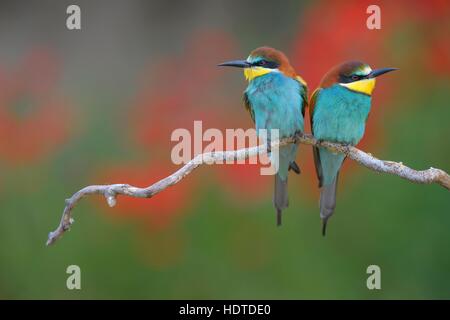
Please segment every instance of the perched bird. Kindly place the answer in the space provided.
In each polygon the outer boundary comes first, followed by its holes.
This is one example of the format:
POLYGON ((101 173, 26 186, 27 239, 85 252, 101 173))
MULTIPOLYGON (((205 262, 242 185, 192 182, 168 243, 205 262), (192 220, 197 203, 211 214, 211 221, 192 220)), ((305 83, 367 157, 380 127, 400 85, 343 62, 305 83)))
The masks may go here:
MULTIPOLYGON (((310 116, 312 132, 317 139, 351 145, 356 145, 363 138, 366 123, 371 107, 371 96, 375 86, 376 77, 397 69, 393 68, 387 68, 372 70, 369 65, 358 61, 349 61, 332 68, 324 77, 319 86, 313 93, 310 100, 310 116)), ((336 202, 336 194, 339 172, 345 157, 343 154, 336 154, 324 148, 313 147, 313 151, 316 171, 321 191, 319 204, 320 208, 320 216, 323 222, 322 233, 325 236, 327 221, 334 212, 336 202)))
MULTIPOLYGON (((304 112, 307 101, 307 87, 305 81, 297 75, 284 53, 269 47, 261 47, 252 51, 246 60, 237 60, 222 63, 218 65, 243 68, 245 78, 250 82, 244 93, 244 105, 249 112, 257 130, 267 129, 269 133, 271 129, 278 129, 280 138, 291 136, 298 132, 304 132, 304 112)), ((282 210, 288 206, 287 180, 289 169, 300 174, 300 169, 295 161, 298 146, 294 144, 279 147, 279 159, 275 159, 272 152, 271 162, 278 161, 278 171, 275 177, 275 185, 273 201, 277 214, 277 225, 281 225, 281 218, 282 210)), ((270 135, 267 142, 270 147, 270 135)))

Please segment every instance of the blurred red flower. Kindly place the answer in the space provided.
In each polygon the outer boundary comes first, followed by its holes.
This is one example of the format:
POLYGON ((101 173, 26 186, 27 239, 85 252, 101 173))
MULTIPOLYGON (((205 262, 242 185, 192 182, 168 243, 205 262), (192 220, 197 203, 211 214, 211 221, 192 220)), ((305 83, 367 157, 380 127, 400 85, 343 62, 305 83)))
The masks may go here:
MULTIPOLYGON (((225 128, 249 128, 254 126, 242 105, 241 96, 231 97, 223 93, 229 91, 224 80, 224 71, 215 67, 219 62, 241 54, 235 53, 234 44, 229 35, 216 31, 197 33, 190 42, 182 56, 173 56, 167 57, 146 73, 143 86, 138 95, 130 120, 133 129, 138 143, 147 148, 153 155, 158 151, 164 154, 164 159, 168 159, 171 149, 176 143, 170 141, 171 133, 178 128, 187 128, 193 135, 193 124, 195 120, 202 120, 203 132, 209 128, 218 128, 225 134, 225 128)), ((220 185, 231 191, 234 197, 245 199, 264 196, 268 186, 267 179, 259 175, 259 165, 250 165, 222 165, 214 166, 214 171, 220 180, 220 185)), ((203 147, 209 144, 205 142, 203 147)))
POLYGON ((41 49, 31 50, 15 71, 11 71, 0 65, 0 158, 13 165, 29 163, 40 159, 52 153, 69 138, 69 112, 68 103, 57 87, 57 82, 59 78, 59 63, 50 51, 41 49))
MULTIPOLYGON (((408 60, 428 66, 431 72, 444 73, 449 63, 448 35, 444 35, 448 22, 449 2, 437 0, 424 2, 416 1, 388 1, 352 0, 350 1, 324 1, 316 2, 307 8, 300 18, 298 35, 293 44, 292 63, 308 83, 310 93, 316 88, 324 74, 333 66, 347 60, 360 60, 368 63, 375 68, 392 66, 409 69, 408 60), (414 41, 414 50, 403 52, 395 56, 391 47, 397 45, 398 33, 404 31, 407 26, 414 26, 420 31, 414 41), (381 11, 381 30, 369 30, 366 25, 366 21, 369 15, 365 10, 372 4, 380 5, 381 11), (430 46, 428 38, 434 34, 439 36, 434 36, 430 46)), ((373 105, 364 137, 359 147, 374 152, 379 144, 384 141, 383 132, 383 118, 394 113, 392 108, 397 104, 388 102, 393 100, 393 94, 400 89, 400 80, 411 79, 410 75, 400 73, 379 80, 373 99, 373 105)), ((304 172, 315 181, 312 159, 308 155, 304 172)), ((305 129, 310 132, 310 123, 305 121, 305 129)), ((402 41, 408 41, 404 34, 400 34, 402 41)))
POLYGON ((429 51, 429 59, 427 59, 427 63, 429 70, 432 74, 441 76, 449 79, 450 75, 450 41, 443 36, 443 35, 438 33, 434 38, 430 40, 429 51))
MULTIPOLYGON (((174 172, 179 167, 172 164, 170 158, 171 150, 175 143, 171 141, 171 133, 178 128, 185 128, 192 132, 194 120, 202 120, 205 127, 219 122, 219 118, 214 108, 205 101, 215 96, 209 93, 215 87, 210 84, 218 77, 213 68, 217 62, 212 60, 222 51, 228 52, 231 47, 230 41, 225 34, 217 33, 199 33, 190 41, 183 56, 169 56, 156 63, 154 57, 151 62, 151 67, 145 71, 141 86, 130 108, 127 108, 129 129, 133 143, 137 143, 137 147, 148 152, 143 154, 151 159, 144 165, 133 165, 127 162, 102 171, 101 180, 107 183, 125 182, 138 186, 145 186, 155 182, 174 172), (203 45, 208 42, 208 46, 203 45)), ((146 221, 148 226, 153 229, 164 229, 169 230, 170 225, 184 213, 195 193, 194 191, 199 177, 195 174, 185 179, 172 188, 168 188, 151 199, 141 199, 121 197, 114 211, 120 215, 137 217, 146 221)))
POLYGON ((210 119, 214 119, 218 112, 217 103, 218 95, 217 86, 220 73, 215 69, 218 57, 227 56, 233 47, 231 39, 224 33, 211 31, 196 34, 189 43, 182 56, 172 56, 166 57, 155 66, 153 58, 151 67, 145 72, 142 86, 135 100, 130 119, 130 126, 133 130, 138 141, 144 146, 153 148, 160 147, 170 149, 172 144, 170 137, 173 130, 179 128, 193 128, 193 120, 202 120, 205 128, 210 119))
MULTIPOLYGON (((214 68, 218 62, 243 56, 243 52, 237 53, 235 43, 229 35, 220 31, 205 31, 194 34, 180 55, 174 54, 165 56, 158 62, 153 59, 143 74, 140 87, 131 107, 127 108, 129 128, 133 140, 151 159, 148 166, 123 164, 107 169, 102 177, 109 177, 109 182, 127 182, 146 185, 172 172, 176 167, 170 164, 169 157, 175 142, 170 141, 171 133, 178 128, 187 128, 193 135, 193 121, 202 120, 203 131, 209 128, 217 128, 223 131, 227 128, 249 128, 254 126, 242 105, 240 94, 228 94, 240 86, 230 88, 226 71, 214 68), (154 172, 152 163, 158 163, 154 172)), ((389 66, 393 63, 389 46, 400 24, 412 18, 414 23, 422 23, 439 15, 441 1, 434 1, 423 16, 412 11, 421 9, 414 3, 405 11, 405 3, 381 2, 382 16, 382 30, 368 30, 366 24, 367 15, 366 10, 372 1, 337 1, 323 1, 312 4, 300 17, 299 32, 293 44, 292 63, 308 83, 311 91, 316 87, 324 73, 332 66, 345 60, 357 59, 369 62, 374 68, 389 66)), ((198 181, 202 175, 194 174, 177 186, 157 195, 153 200, 121 199, 116 211, 126 216, 150 216, 150 225, 165 226, 182 212, 200 185, 198 181)), ((203 170, 214 171, 214 175, 208 175, 219 179, 219 185, 236 199, 245 201, 267 197, 271 190, 272 178, 260 175, 260 165, 217 165, 203 170)), ((398 82, 386 77, 378 85, 366 135, 360 147, 373 151, 375 143, 383 142, 382 127, 382 118, 391 111, 392 106, 387 103, 391 94, 398 90, 398 82)), ((299 162, 306 176, 310 176, 310 184, 301 179, 302 189, 311 190, 310 185, 316 185, 310 155, 304 146, 301 156, 309 160, 299 162)), ((434 47, 431 51, 445 62, 446 46, 439 41, 433 41, 434 47)), ((305 121, 307 131, 309 131, 309 121, 305 121)))

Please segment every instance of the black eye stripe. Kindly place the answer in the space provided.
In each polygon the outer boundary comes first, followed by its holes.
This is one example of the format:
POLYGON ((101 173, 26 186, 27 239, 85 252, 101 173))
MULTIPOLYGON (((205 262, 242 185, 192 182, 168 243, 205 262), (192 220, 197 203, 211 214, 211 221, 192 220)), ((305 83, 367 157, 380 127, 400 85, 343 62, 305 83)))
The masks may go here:
POLYGON ((358 81, 367 78, 367 76, 352 74, 354 75, 340 75, 340 83, 348 83, 358 81))
POLYGON ((273 61, 265 60, 260 60, 252 64, 254 66, 261 66, 261 67, 274 69, 279 67, 279 64, 273 61))

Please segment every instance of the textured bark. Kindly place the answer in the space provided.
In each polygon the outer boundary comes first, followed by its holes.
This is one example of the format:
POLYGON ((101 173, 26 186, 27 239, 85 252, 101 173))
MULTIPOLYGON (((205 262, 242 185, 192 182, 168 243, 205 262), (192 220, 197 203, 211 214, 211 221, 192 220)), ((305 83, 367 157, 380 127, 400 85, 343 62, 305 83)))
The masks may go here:
MULTIPOLYGON (((80 190, 66 200, 66 203, 60 223, 57 229, 48 235, 47 245, 53 244, 58 239, 68 230, 73 222, 72 211, 76 204, 85 196, 95 194, 100 194, 104 196, 110 208, 116 205, 117 195, 125 195, 133 197, 150 198, 168 187, 176 184, 198 167, 204 164, 212 164, 216 162, 224 163, 226 161, 233 161, 245 159, 268 152, 266 146, 262 145, 255 147, 236 150, 201 154, 197 156, 171 175, 145 188, 140 188, 125 184, 101 185, 94 185, 88 186, 80 190)), ((348 146, 330 142, 317 140, 311 135, 300 133, 292 137, 282 139, 279 141, 272 142, 272 148, 291 143, 299 143, 324 147, 332 151, 345 154, 349 158, 370 169, 379 172, 393 174, 412 182, 426 184, 437 183, 450 191, 450 176, 443 170, 434 168, 418 171, 405 166, 402 162, 397 162, 381 160, 352 146, 348 146)))

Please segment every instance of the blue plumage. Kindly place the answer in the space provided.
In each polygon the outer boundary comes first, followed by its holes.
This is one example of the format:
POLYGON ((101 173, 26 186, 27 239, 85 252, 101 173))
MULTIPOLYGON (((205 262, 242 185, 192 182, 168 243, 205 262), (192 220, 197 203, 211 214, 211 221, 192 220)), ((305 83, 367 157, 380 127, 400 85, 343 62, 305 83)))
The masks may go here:
MULTIPOLYGON (((338 84, 329 87, 320 89, 316 94, 312 125, 314 136, 318 139, 348 144, 355 145, 360 141, 363 136, 368 115, 370 111, 371 101, 371 97, 365 94, 354 92, 338 84)), ((330 185, 334 181, 344 159, 343 154, 335 154, 323 148, 319 148, 320 160, 322 175, 322 185, 330 185)))
MULTIPOLYGON (((284 137, 291 136, 297 131, 303 132, 304 128, 303 110, 305 90, 299 82, 279 72, 273 72, 256 78, 250 82, 245 92, 253 114, 256 127, 257 130, 262 129, 278 129, 280 138, 284 137)), ((282 180, 286 180, 289 166, 290 163, 295 160, 297 149, 297 145, 288 145, 290 146, 281 147, 279 151, 280 160, 278 173, 282 180)))
MULTIPOLYGON (((279 138, 287 137, 293 135, 298 131, 303 132, 304 128, 304 111, 306 92, 306 88, 297 80, 287 76, 280 72, 276 71, 254 78, 251 82, 244 93, 245 100, 256 124, 256 129, 267 129, 270 140, 270 130, 275 129, 279 130, 279 138)), ((298 146, 294 144, 279 147, 278 159, 274 158, 276 153, 271 154, 271 162, 278 165, 278 171, 275 177, 274 195, 273 199, 274 205, 277 211, 277 224, 281 225, 281 213, 288 205, 287 179, 289 168, 293 166, 298 168, 295 163, 298 146)))
MULTIPOLYGON (((295 71, 289 63, 288 59, 282 52, 270 47, 261 47, 252 51, 246 60, 233 60, 219 64, 219 66, 237 67, 243 69, 245 77, 250 83, 244 93, 244 103, 251 115, 257 130, 266 129, 269 144, 275 138, 270 136, 273 129, 278 130, 278 138, 291 136, 298 132, 303 132, 304 126, 304 110, 306 103, 307 92, 306 83, 295 71)), ((295 162, 298 146, 293 144, 280 147, 278 153, 272 151, 271 156, 272 165, 279 170, 275 176, 275 184, 273 201, 277 214, 277 224, 280 225, 282 210, 288 206, 287 182, 288 172, 291 168, 295 173, 300 173, 300 169, 295 162), (279 158, 274 157, 278 154, 279 158)))
MULTIPOLYGON (((395 70, 395 68, 385 68, 374 70, 368 65, 359 61, 347 61, 331 69, 323 78, 318 88, 314 92, 310 99, 312 133, 317 139, 351 145, 356 145, 363 138, 366 123, 371 107, 371 98, 376 82, 376 77, 395 70)), ((322 147, 313 147, 314 162, 321 190, 319 205, 320 209, 320 216, 323 222, 322 234, 325 235, 327 222, 334 212, 336 204, 336 194, 340 169, 345 158, 344 154, 336 154, 322 147)))
MULTIPOLYGON (((247 59, 227 61, 218 65, 222 66, 242 68, 249 84, 244 93, 244 102, 254 121, 257 130, 264 129, 268 130, 279 129, 279 138, 291 136, 298 132, 304 132, 304 109, 306 105, 307 90, 306 83, 294 70, 283 53, 270 47, 261 47, 252 51, 247 59)), ((366 64, 359 61, 347 61, 331 69, 324 77, 319 86, 311 96, 310 109, 312 132, 317 139, 337 142, 345 144, 356 145, 364 135, 365 127, 371 104, 371 96, 375 86, 375 78, 386 73, 396 70, 395 68, 385 68, 373 70, 366 64)), ((323 223, 322 233, 325 235, 327 221, 334 211, 336 203, 336 194, 339 171, 345 156, 341 154, 335 154, 324 148, 313 147, 315 167, 321 189, 320 204, 320 213, 323 223)), ((275 179, 274 204, 277 211, 277 224, 281 225, 281 211, 288 206, 287 189, 287 179, 289 169, 301 173, 295 162, 298 145, 280 146, 278 169, 275 179)), ((271 159, 273 163, 277 159, 271 159)))

